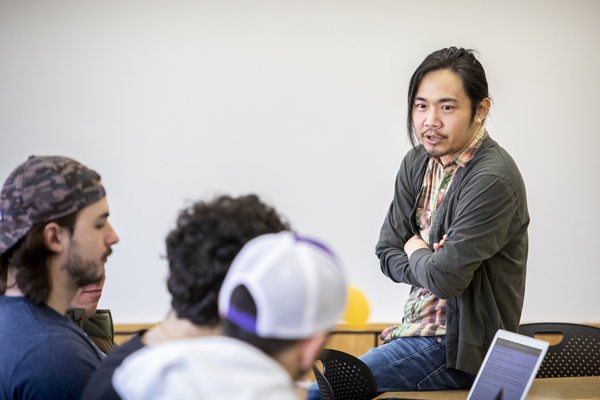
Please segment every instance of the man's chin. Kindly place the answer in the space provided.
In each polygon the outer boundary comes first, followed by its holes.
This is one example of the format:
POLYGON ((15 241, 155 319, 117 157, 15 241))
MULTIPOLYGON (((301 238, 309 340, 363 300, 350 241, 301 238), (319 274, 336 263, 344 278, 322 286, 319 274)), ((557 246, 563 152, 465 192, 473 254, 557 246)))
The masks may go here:
POLYGON ((104 271, 102 271, 102 273, 98 275, 91 275, 81 276, 77 277, 76 281, 77 287, 81 288, 88 285, 97 284, 101 283, 104 278, 104 271))
POLYGON ((79 288, 92 284, 97 284, 101 282, 105 275, 105 269, 104 264, 89 260, 86 260, 77 254, 71 254, 65 263, 64 268, 69 274, 73 281, 77 286, 79 288))
POLYGON ((446 152, 436 148, 432 148, 427 146, 424 146, 426 152, 430 157, 435 158, 440 158, 447 154, 446 153, 446 152))

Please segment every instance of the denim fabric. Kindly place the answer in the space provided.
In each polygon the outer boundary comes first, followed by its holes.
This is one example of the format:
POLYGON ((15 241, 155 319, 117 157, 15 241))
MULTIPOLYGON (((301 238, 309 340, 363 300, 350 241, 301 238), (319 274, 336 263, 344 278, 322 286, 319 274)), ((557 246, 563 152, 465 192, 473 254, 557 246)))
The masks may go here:
MULTIPOLYGON (((446 368, 446 336, 436 336, 434 337, 406 337, 398 338, 386 344, 373 348, 359 358, 368 365, 374 375, 379 393, 390 391, 431 391, 446 390, 469 389, 473 382, 475 375, 454 369, 446 368)), ((315 382, 307 391, 307 400, 316 400, 321 398, 319 392, 318 387, 315 382)))

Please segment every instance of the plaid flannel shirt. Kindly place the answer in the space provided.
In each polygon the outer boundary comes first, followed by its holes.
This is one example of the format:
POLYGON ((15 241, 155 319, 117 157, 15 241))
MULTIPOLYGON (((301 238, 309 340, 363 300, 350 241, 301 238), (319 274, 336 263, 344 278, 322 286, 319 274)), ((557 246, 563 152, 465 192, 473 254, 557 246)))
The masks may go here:
MULTIPOLYGON (((420 229, 420 237, 431 247, 429 236, 432 221, 438 207, 451 185, 454 175, 458 169, 465 166, 475 155, 484 139, 488 137, 488 133, 483 126, 471 141, 448 165, 444 166, 438 158, 430 158, 423 181, 423 189, 417 203, 416 221, 420 229)), ((402 323, 392 325, 384 330, 381 335, 382 341, 387 342, 397 337, 416 336, 438 336, 446 334, 446 315, 445 300, 437 298, 428 289, 413 286, 404 307, 404 317, 402 323)))

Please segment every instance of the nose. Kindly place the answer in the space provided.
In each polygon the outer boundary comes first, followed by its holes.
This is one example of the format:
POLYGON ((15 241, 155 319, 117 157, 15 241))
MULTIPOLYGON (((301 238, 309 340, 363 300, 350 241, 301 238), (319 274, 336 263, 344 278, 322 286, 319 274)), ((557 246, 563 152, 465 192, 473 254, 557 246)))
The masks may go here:
POLYGON ((430 107, 426 112, 426 116, 425 118, 424 125, 429 128, 434 127, 439 127, 440 125, 440 121, 438 117, 438 112, 436 108, 437 107, 430 107))
POLYGON ((109 246, 111 246, 119 242, 119 238, 111 225, 107 222, 109 230, 109 231, 106 238, 106 244, 109 246))

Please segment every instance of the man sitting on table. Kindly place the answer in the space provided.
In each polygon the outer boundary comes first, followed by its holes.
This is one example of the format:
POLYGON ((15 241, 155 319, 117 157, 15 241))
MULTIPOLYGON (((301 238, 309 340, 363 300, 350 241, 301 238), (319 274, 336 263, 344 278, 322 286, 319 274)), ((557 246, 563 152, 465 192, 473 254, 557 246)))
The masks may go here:
POLYGON ((261 236, 249 242, 236 257, 226 277, 219 295, 219 310, 224 319, 224 337, 200 338, 174 342, 147 348, 129 357, 115 373, 113 384, 124 400, 174 399, 192 399, 299 400, 293 383, 310 369, 328 334, 342 315, 346 301, 346 281, 344 269, 337 257, 322 243, 286 232, 261 236))
MULTIPOLYGON (((491 138, 484 125, 491 105, 485 71, 471 50, 451 47, 434 52, 425 58, 411 78, 408 94, 408 135, 414 146, 403 159, 396 181, 394 197, 382 227, 376 250, 383 273, 393 281, 412 285, 411 292, 405 304, 402 323, 392 325, 380 335, 385 344, 360 357, 373 372, 379 392, 459 389, 470 388, 498 328, 517 332, 524 299, 529 219, 524 182, 516 164, 507 151, 491 138)), ((318 391, 311 387, 311 399, 319 398, 318 391)))

